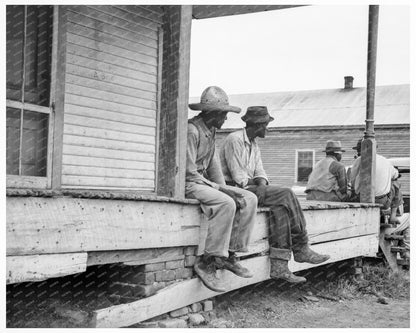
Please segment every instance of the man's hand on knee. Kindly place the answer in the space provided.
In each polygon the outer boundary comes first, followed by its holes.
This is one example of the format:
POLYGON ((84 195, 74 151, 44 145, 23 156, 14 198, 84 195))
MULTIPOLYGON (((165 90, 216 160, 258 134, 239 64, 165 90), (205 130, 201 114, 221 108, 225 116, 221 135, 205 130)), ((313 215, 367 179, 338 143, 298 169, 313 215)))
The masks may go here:
POLYGON ((267 185, 263 184, 261 184, 256 187, 255 193, 258 199, 258 203, 261 207, 264 203, 266 194, 267 185))
POLYGON ((240 209, 245 207, 246 205, 246 201, 245 203, 244 196, 240 193, 238 193, 224 187, 220 186, 219 189, 222 192, 226 194, 232 198, 235 202, 236 203, 236 207, 240 209))

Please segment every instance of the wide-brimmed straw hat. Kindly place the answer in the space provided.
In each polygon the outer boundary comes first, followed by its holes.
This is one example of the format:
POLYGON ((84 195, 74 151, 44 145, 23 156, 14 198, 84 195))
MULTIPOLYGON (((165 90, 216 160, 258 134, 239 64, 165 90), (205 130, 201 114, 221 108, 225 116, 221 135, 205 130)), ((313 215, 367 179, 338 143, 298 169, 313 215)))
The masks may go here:
POLYGON ((266 106, 252 106, 248 107, 245 115, 240 118, 247 123, 264 123, 273 121, 274 119, 275 118, 271 117, 266 106))
POLYGON ((341 142, 339 141, 328 140, 326 143, 326 147, 324 151, 325 152, 332 152, 336 153, 345 152, 345 150, 343 150, 341 146, 341 142))
POLYGON ((224 112, 232 112, 239 113, 241 112, 241 108, 234 106, 230 106, 227 94, 220 88, 216 86, 210 86, 204 90, 201 96, 200 103, 193 103, 189 104, 189 108, 192 110, 207 112, 211 111, 224 112))

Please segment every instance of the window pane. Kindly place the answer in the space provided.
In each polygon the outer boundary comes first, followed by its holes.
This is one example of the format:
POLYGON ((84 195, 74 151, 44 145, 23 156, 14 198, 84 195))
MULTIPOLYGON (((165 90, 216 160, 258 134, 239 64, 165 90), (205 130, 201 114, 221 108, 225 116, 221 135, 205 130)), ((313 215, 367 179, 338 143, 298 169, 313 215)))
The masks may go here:
POLYGON ((298 174, 297 181, 300 182, 307 182, 309 174, 312 172, 313 164, 313 152, 311 151, 301 151, 303 152, 298 152, 298 174))
POLYGON ((52 24, 53 6, 27 6, 27 19, 26 38, 25 61, 25 102, 45 106, 49 106, 50 79, 51 65, 52 29, 52 24))
POLYGON ((7 110, 6 131, 6 174, 17 175, 19 174, 19 157, 20 153, 19 149, 20 133, 20 123, 21 119, 20 117, 21 113, 19 109, 9 108, 8 106, 7 110))
POLYGON ((25 111, 23 118, 22 154, 22 171, 21 175, 30 176, 46 176, 47 158, 48 119, 50 115, 41 113, 29 111, 25 111))
POLYGON ((7 99, 17 100, 21 101, 22 95, 23 61, 24 26, 24 6, 15 6, 7 5, 7 11, 6 38, 7 42, 6 50, 7 78, 7 99))

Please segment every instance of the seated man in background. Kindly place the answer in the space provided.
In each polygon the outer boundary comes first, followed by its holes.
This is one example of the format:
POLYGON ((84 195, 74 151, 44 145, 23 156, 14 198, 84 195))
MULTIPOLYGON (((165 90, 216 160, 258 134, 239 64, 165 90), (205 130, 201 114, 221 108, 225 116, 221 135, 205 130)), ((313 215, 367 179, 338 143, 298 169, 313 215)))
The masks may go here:
POLYGON ((217 276, 216 269, 226 269, 243 278, 249 278, 253 276, 247 269, 240 265, 235 255, 237 251, 246 252, 250 234, 254 226, 257 209, 257 198, 251 192, 226 185, 224 179, 215 146, 216 129, 221 128, 227 116, 227 112, 234 112, 239 113, 242 109, 229 105, 226 93, 219 87, 212 86, 205 89, 201 96, 200 103, 189 104, 189 109, 202 111, 198 115, 188 120, 187 152, 185 196, 199 200, 202 210, 208 219, 208 226, 204 254, 196 260, 194 267, 195 272, 206 286, 212 290, 219 292, 226 291, 225 285, 217 276), (238 228, 233 228, 237 208, 240 212, 238 223, 238 228))
POLYGON ((324 262, 330 258, 328 255, 322 255, 315 252, 308 247, 308 237, 304 215, 302 209, 296 196, 291 189, 270 185, 262 164, 260 150, 256 141, 256 137, 264 138, 269 122, 273 120, 265 106, 250 106, 242 119, 246 124, 246 128, 233 132, 227 136, 220 152, 220 157, 224 176, 227 184, 246 189, 256 195, 260 206, 271 207, 272 217, 269 224, 270 234, 270 245, 271 277, 276 279, 280 278, 293 283, 306 282, 305 278, 294 275, 287 267, 293 250, 295 261, 316 264, 324 262))
MULTIPOLYGON (((376 153, 375 191, 375 202, 383 205, 383 209, 391 209, 390 222, 400 222, 397 217, 397 211, 399 206, 403 204, 403 200, 399 182, 397 180, 399 177, 399 172, 386 158, 376 153)), ((357 141, 357 146, 352 148, 357 150, 358 157, 354 162, 351 169, 351 185, 356 202, 359 201, 360 185, 361 155, 361 147, 362 139, 357 141)))
POLYGON ((399 222, 399 224, 392 230, 391 234, 396 235, 402 235, 404 239, 399 241, 399 246, 401 246, 405 248, 405 249, 404 253, 400 252, 400 255, 402 259, 410 259, 410 213, 404 213, 403 210, 403 205, 400 205, 397 211, 397 218, 399 222))
POLYGON ((305 192, 307 193, 306 200, 330 201, 334 201, 338 202, 343 201, 348 201, 348 195, 347 186, 348 184, 346 171, 343 164, 340 162, 342 158, 342 152, 346 152, 341 147, 340 141, 331 141, 331 140, 326 143, 325 153, 326 151, 326 157, 315 164, 314 168, 309 176, 307 186, 305 192))

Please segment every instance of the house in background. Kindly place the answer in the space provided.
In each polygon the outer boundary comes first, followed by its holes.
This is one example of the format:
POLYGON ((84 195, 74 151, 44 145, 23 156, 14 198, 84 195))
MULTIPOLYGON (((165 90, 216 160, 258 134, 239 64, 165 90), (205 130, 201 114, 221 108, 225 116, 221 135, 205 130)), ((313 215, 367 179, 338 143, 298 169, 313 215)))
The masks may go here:
MULTIPOLYGON (((242 107, 242 114, 229 114, 223 127, 219 132, 217 138, 219 146, 224 137, 237 128, 241 128, 245 125, 241 118, 249 105, 266 105, 270 113, 275 119, 269 125, 269 130, 266 138, 258 140, 262 155, 264 167, 272 183, 288 187, 305 185, 314 164, 325 156, 324 150, 327 139, 340 140, 346 151, 343 155, 343 163, 347 166, 353 163, 356 152, 352 148, 363 135, 365 128, 366 87, 354 88, 352 84, 353 78, 347 75, 344 88, 335 89, 249 94, 229 95, 230 103, 242 107)), ((405 85, 377 86, 375 100, 375 128, 376 140, 378 145, 377 152, 388 158, 410 156, 410 85, 405 85)), ((409 174, 403 174, 401 181, 404 192, 409 192, 410 181, 409 174)))

